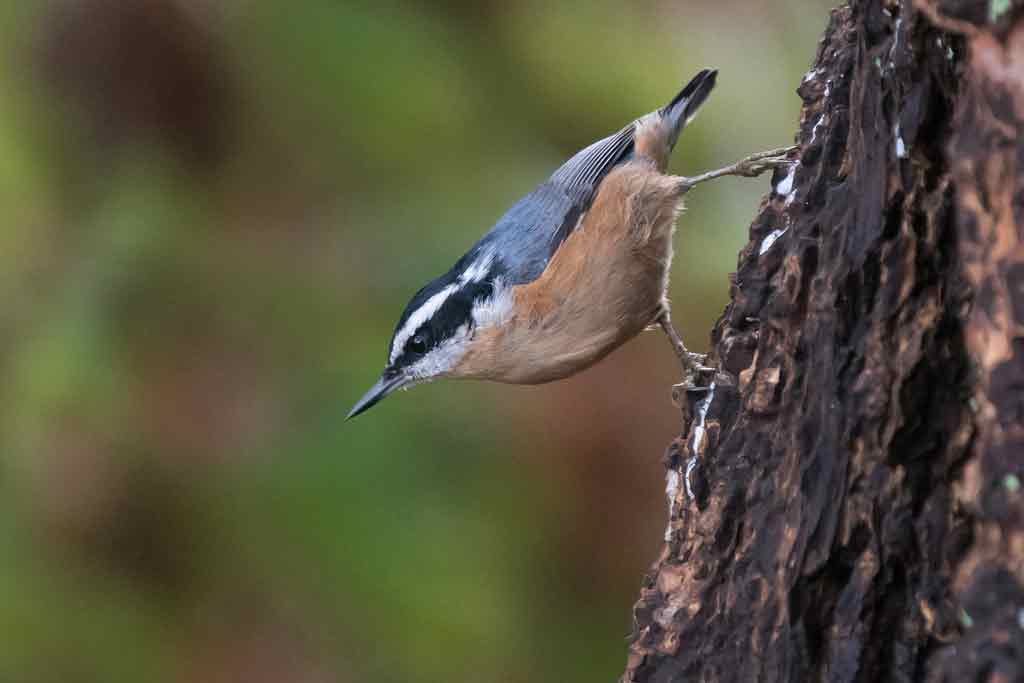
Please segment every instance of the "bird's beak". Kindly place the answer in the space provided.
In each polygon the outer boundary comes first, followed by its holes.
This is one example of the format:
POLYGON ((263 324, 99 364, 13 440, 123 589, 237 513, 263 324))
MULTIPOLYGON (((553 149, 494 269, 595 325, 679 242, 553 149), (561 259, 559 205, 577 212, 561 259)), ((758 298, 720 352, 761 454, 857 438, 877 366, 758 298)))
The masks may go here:
POLYGON ((347 416, 346 420, 351 419, 364 412, 396 390, 409 383, 409 379, 403 374, 399 373, 392 375, 386 371, 382 376, 366 394, 356 403, 347 416))

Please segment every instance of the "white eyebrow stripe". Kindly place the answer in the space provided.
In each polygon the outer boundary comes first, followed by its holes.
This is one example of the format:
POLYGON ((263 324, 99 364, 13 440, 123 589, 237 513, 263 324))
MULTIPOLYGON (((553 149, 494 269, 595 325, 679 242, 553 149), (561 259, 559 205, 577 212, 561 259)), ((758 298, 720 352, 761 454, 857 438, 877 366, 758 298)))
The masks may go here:
POLYGON ((494 261, 494 255, 493 251, 489 251, 473 262, 460 276, 459 280, 463 283, 472 282, 474 283, 482 281, 487 275, 494 261))
POLYGON ((405 324, 395 336, 390 356, 389 363, 393 363, 400 354, 406 343, 420 326, 432 317, 458 288, 458 283, 448 285, 425 301, 407 320, 405 324))
POLYGON ((395 336, 390 355, 389 363, 393 363, 398 358, 407 342, 415 333, 418 328, 432 317, 444 304, 451 295, 467 284, 481 282, 487 277, 494 262, 495 256, 493 250, 489 250, 473 261, 459 277, 457 281, 448 285, 436 293, 423 303, 408 319, 403 327, 395 336))

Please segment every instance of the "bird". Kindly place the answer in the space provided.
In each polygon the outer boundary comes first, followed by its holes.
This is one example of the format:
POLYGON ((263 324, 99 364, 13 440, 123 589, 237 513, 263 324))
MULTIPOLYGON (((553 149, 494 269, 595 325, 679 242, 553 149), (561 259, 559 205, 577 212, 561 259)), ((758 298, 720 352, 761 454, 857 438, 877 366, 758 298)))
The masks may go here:
POLYGON ((397 390, 441 378, 479 379, 514 384, 539 384, 566 378, 591 366, 646 329, 661 327, 681 362, 689 387, 695 374, 713 370, 704 366, 704 357, 687 350, 672 323, 667 293, 673 250, 672 238, 685 195, 696 183, 726 175, 752 176, 789 163, 786 148, 755 154, 735 164, 691 178, 667 174, 668 159, 684 127, 691 122, 716 85, 717 70, 703 68, 667 104, 579 151, 515 205, 445 273, 428 283, 414 295, 397 322, 389 344, 386 366, 376 383, 355 403, 346 420, 361 414, 397 390))

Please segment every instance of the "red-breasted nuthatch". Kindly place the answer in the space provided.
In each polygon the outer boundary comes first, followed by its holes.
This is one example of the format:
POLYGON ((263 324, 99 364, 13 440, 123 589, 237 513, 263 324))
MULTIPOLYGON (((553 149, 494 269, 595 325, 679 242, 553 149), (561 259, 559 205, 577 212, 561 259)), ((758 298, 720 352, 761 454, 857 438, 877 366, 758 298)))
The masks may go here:
POLYGON ((684 195, 695 183, 724 175, 754 175, 787 162, 779 150, 752 156, 738 164, 692 178, 665 175, 668 159, 684 126, 692 119, 715 85, 716 70, 701 70, 668 105, 634 121, 616 133, 583 149, 510 209, 448 272, 426 285, 412 299, 399 320, 390 343, 388 363, 379 381, 353 406, 348 419, 365 411, 395 390, 442 377, 473 378, 520 384, 537 384, 564 378, 587 368, 648 327, 659 324, 671 340, 688 376, 700 367, 703 357, 687 351, 671 323, 667 294, 674 228, 684 195))

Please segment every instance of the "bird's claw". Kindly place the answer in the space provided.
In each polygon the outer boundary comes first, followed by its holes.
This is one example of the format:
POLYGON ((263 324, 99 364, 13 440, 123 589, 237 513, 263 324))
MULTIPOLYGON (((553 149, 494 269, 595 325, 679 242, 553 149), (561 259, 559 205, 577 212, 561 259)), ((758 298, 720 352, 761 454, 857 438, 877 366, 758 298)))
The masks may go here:
POLYGON ((688 375, 683 382, 676 384, 672 386, 671 396, 673 404, 678 408, 683 408, 684 396, 688 394, 703 394, 709 391, 709 387, 697 385, 694 381, 695 375, 688 375))
POLYGON ((682 352, 685 357, 684 362, 685 376, 685 380, 689 381, 699 375, 707 374, 716 372, 715 368, 705 365, 707 361, 707 354, 698 353, 685 350, 682 352))
POLYGON ((717 374, 717 368, 700 364, 695 364, 692 369, 687 375, 687 379, 698 376, 717 374))
POLYGON ((764 153, 768 156, 755 155, 744 160, 737 166, 737 173, 745 177, 756 177, 770 170, 780 167, 789 166, 795 162, 787 157, 789 150, 785 150, 784 154, 778 154, 778 150, 773 150, 772 152, 764 153))
POLYGON ((699 183, 708 181, 725 176, 757 177, 767 171, 796 163, 794 159, 789 158, 797 148, 793 147, 773 149, 753 154, 729 166, 692 177, 679 177, 679 194, 683 195, 699 183))
POLYGON ((706 355, 687 352, 691 359, 695 361, 693 365, 687 369, 682 382, 672 386, 672 398, 673 402, 677 407, 681 407, 684 394, 700 394, 708 392, 710 388, 709 386, 697 383, 698 378, 703 375, 712 374, 718 371, 714 368, 703 365, 703 363, 706 359, 706 355), (693 357, 700 357, 699 362, 693 357))

